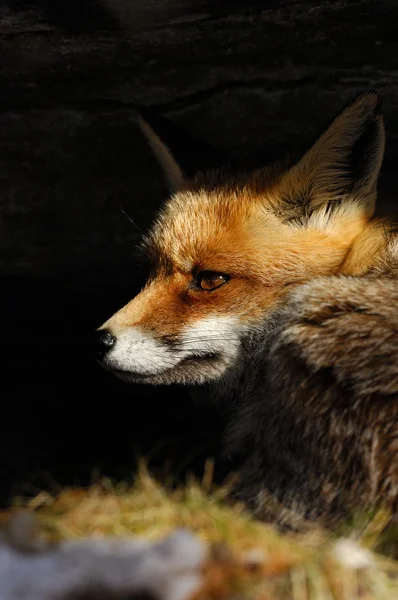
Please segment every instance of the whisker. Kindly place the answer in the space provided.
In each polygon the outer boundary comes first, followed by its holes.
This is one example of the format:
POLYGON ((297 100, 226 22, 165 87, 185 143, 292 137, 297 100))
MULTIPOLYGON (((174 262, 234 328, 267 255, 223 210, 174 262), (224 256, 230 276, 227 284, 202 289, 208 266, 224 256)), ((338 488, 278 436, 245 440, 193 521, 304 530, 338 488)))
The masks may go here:
POLYGON ((119 207, 119 209, 133 225, 137 230, 140 234, 142 237, 143 235, 143 233, 138 226, 130 216, 126 213, 122 207, 119 207))
POLYGON ((184 336, 183 339, 179 339, 180 336, 178 334, 174 335, 166 335, 159 336, 154 339, 161 339, 168 340, 172 341, 174 338, 176 342, 184 343, 188 343, 202 341, 213 341, 222 339, 223 340, 233 339, 237 339, 237 334, 227 334, 210 336, 206 337, 200 336, 195 337, 193 336, 188 338, 184 336))

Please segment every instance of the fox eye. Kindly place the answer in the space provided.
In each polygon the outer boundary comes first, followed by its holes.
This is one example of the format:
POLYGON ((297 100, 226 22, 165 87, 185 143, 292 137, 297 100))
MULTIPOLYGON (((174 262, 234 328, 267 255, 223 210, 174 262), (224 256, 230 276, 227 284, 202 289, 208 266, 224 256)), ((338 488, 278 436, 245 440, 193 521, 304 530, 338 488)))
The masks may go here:
POLYGON ((197 279, 197 287, 203 290, 207 291, 211 291, 219 287, 228 281, 229 277, 226 275, 221 273, 210 271, 203 271, 198 274, 197 279))

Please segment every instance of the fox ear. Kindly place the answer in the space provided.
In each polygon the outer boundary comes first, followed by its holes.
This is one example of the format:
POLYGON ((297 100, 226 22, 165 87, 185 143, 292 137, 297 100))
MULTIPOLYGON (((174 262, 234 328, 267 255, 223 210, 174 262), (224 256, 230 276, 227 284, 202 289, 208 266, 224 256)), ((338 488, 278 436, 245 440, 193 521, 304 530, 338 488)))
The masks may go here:
POLYGON ((338 115, 310 149, 299 161, 285 173, 280 182, 281 202, 281 214, 288 220, 304 220, 321 207, 330 214, 335 207, 350 199, 354 200, 364 213, 369 216, 373 214, 375 206, 377 181, 383 158, 385 141, 384 125, 380 100, 377 93, 371 91, 359 95, 338 115))
POLYGON ((154 155, 162 169, 169 187, 172 192, 176 192, 184 186, 185 177, 182 170, 174 158, 170 150, 169 149, 146 121, 139 115, 138 120, 139 125, 148 142, 151 149, 154 155))

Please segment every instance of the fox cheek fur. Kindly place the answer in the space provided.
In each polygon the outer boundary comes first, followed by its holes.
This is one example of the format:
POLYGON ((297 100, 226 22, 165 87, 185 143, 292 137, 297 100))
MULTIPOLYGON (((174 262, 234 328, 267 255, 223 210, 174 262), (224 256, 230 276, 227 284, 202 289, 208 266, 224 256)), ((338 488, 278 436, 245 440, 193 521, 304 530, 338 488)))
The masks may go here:
MULTIPOLYGON (((155 279, 125 307, 104 324, 100 331, 115 337, 116 341, 113 348, 102 357, 103 365, 125 381, 132 381, 155 384, 180 383, 204 383, 219 378, 238 361, 241 343, 246 327, 234 314, 224 314, 218 310, 215 295, 201 299, 201 292, 190 291, 190 278, 180 276, 155 279)), ((223 302, 228 301, 228 293, 223 302)))
POLYGON ((264 322, 264 305, 268 305, 273 295, 270 291, 255 303, 249 293, 255 291, 256 284, 237 279, 226 282, 222 289, 209 292, 192 289, 191 275, 172 274, 165 277, 159 276, 150 281, 143 291, 102 326, 98 334, 114 340, 114 346, 101 353, 101 361, 104 367, 111 370, 119 377, 127 381, 156 384, 175 383, 201 384, 227 377, 233 382, 239 375, 247 359, 246 353, 260 331, 263 338, 266 328, 270 329, 271 317, 264 322))

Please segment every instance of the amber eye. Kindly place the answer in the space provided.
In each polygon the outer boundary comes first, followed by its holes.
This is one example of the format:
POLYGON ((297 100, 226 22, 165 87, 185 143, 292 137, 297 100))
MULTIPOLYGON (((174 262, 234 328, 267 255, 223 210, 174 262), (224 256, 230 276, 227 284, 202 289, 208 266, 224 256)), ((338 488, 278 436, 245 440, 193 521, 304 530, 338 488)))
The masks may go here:
POLYGON ((221 273, 210 271, 203 271, 198 274, 197 279, 197 287, 203 290, 207 291, 211 291, 219 287, 228 281, 229 277, 226 275, 221 273))

